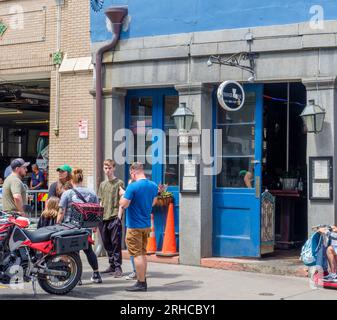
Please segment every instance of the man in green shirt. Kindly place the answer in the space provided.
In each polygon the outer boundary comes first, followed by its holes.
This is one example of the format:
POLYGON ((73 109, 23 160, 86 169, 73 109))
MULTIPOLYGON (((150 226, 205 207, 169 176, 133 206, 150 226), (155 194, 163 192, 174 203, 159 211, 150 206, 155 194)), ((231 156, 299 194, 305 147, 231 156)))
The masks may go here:
POLYGON ((98 194, 101 204, 104 208, 103 222, 99 226, 101 236, 104 247, 108 254, 109 260, 109 267, 101 273, 114 273, 114 278, 119 278, 123 276, 121 265, 122 265, 122 252, 121 248, 122 238, 122 225, 121 221, 122 217, 122 210, 119 206, 120 195, 119 194, 120 188, 124 187, 123 181, 115 177, 116 164, 113 160, 109 159, 104 161, 103 168, 108 179, 100 184, 98 194))
POLYGON ((29 162, 25 162, 22 158, 16 158, 11 163, 12 172, 5 180, 3 186, 3 211, 13 211, 17 212, 23 216, 27 217, 24 211, 24 207, 27 203, 27 199, 26 190, 22 181, 23 177, 27 174, 27 168, 30 164, 29 162))

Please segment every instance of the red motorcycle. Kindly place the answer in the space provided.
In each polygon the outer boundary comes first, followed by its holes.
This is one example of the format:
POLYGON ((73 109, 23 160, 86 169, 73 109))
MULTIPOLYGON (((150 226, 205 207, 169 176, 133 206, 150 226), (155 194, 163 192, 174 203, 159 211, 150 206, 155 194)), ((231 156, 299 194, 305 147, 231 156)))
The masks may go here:
POLYGON ((72 224, 64 224, 51 226, 42 228, 32 231, 26 229, 29 225, 29 220, 20 216, 15 213, 9 213, 0 212, 0 283, 5 284, 16 285, 26 282, 32 282, 34 293, 36 293, 36 280, 43 290, 50 294, 63 295, 67 294, 76 286, 80 279, 82 274, 82 263, 79 255, 79 251, 88 248, 88 245, 93 243, 89 230, 76 227, 72 224))

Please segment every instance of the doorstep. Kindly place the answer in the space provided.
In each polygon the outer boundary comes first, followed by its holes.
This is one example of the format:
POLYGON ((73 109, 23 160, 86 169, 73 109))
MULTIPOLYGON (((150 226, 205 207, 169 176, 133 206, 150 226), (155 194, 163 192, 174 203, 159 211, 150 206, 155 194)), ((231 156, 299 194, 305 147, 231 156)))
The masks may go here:
POLYGON ((267 274, 280 275, 300 277, 308 277, 308 267, 304 266, 298 259, 298 255, 290 256, 282 256, 276 255, 266 258, 257 259, 253 259, 247 258, 248 259, 226 258, 205 258, 201 259, 201 266, 211 268, 227 270, 240 271, 253 272, 267 274))

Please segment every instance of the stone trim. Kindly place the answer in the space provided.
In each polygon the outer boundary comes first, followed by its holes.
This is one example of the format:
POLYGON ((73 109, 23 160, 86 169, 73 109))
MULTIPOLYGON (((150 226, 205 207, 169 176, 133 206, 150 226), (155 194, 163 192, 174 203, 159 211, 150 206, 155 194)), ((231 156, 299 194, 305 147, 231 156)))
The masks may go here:
POLYGON ((179 95, 192 95, 209 94, 213 92, 214 88, 212 85, 205 84, 201 83, 190 83, 192 84, 187 84, 175 85, 175 89, 179 92, 179 95))
MULTIPOLYGON (((127 91, 126 89, 118 88, 104 88, 102 89, 103 93, 103 97, 105 98, 118 97, 125 97, 127 93, 127 91)), ((96 96, 96 89, 92 89, 88 92, 95 98, 96 96)))
MULTIPOLYGON (((304 50, 315 48, 337 48, 337 20, 324 21, 324 29, 320 30, 312 30, 309 23, 304 23, 263 27, 219 30, 177 34, 128 39, 119 41, 114 51, 105 53, 103 57, 103 63, 116 63, 136 61, 156 60, 193 57, 198 57, 210 55, 227 55, 242 51, 248 51, 249 47, 246 40, 246 35, 252 32, 253 38, 251 49, 255 52, 270 52, 281 51, 304 50)), ((94 55, 97 50, 104 42, 92 43, 92 51, 94 55)))
POLYGON ((316 78, 310 78, 302 79, 302 84, 306 87, 307 91, 326 90, 337 89, 337 78, 335 77, 320 77, 316 78))

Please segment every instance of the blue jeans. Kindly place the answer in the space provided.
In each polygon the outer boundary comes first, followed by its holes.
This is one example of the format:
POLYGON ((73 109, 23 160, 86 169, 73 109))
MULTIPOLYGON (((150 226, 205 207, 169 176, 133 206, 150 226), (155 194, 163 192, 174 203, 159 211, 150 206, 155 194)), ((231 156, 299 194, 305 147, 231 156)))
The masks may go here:
POLYGON ((328 271, 328 261, 326 253, 327 249, 327 247, 322 244, 320 247, 320 248, 317 253, 317 260, 316 265, 321 266, 323 270, 324 271, 328 271))

